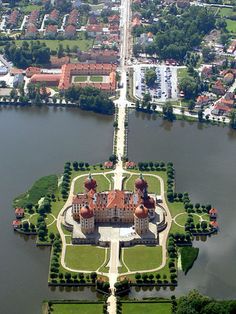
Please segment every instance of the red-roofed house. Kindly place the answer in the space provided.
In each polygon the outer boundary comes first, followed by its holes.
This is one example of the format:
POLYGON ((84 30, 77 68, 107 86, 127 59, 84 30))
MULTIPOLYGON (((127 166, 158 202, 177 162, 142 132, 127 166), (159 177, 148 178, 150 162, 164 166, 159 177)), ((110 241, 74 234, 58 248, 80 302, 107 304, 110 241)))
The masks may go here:
POLYGON ((215 219, 213 220, 217 219, 218 212, 217 209, 213 208, 211 208, 209 212, 210 219, 215 219))
POLYGON ((208 104, 209 100, 209 97, 205 95, 201 95, 199 96, 198 96, 196 101, 196 105, 200 107, 208 104))
POLYGON ((211 227, 217 231, 219 230, 219 223, 218 225, 217 221, 213 220, 215 221, 211 221, 210 223, 211 227))
POLYGON ((41 72, 41 68, 37 67, 28 67, 26 70, 26 76, 27 78, 31 78, 34 74, 40 74, 41 72))
POLYGON ((126 169, 134 169, 136 167, 136 163, 132 161, 127 161, 125 164, 126 169))
POLYGON ((91 25, 88 25, 86 31, 87 29, 88 36, 92 37, 96 37, 97 35, 101 35, 103 31, 103 29, 102 25, 93 24, 89 24, 91 25))
POLYGON ((15 230, 20 228, 21 226, 21 221, 19 220, 13 220, 12 225, 15 230))
POLYGON ((34 39, 36 38, 38 34, 38 30, 36 26, 32 24, 29 24, 26 30, 25 34, 25 38, 30 39, 34 39))
POLYGON ((44 82, 46 85, 47 86, 58 86, 59 82, 61 78, 61 75, 59 74, 34 74, 31 78, 30 82, 34 84, 41 83, 43 84, 44 82))
POLYGON ((15 208, 15 215, 17 219, 19 219, 23 217, 24 217, 24 209, 22 208, 15 208))
POLYGON ((74 38, 76 35, 76 27, 73 25, 69 25, 65 27, 65 30, 64 34, 65 38, 70 39, 74 38))
POLYGON ((48 38, 55 38, 57 34, 57 26, 55 25, 48 25, 46 28, 45 32, 45 36, 48 38))
POLYGON ((68 56, 66 56, 59 58, 56 56, 51 56, 50 58, 51 68, 61 68, 63 65, 71 63, 70 62, 70 57, 68 56))
POLYGON ((214 85, 212 87, 212 92, 216 94, 217 95, 224 95, 226 90, 225 89, 224 85, 223 84, 219 79, 218 81, 216 81, 214 85))
POLYGON ((112 169, 113 167, 113 163, 111 161, 108 161, 104 162, 104 168, 108 169, 112 169))
POLYGON ((224 116, 222 115, 228 116, 230 115, 231 109, 227 106, 224 105, 219 102, 215 104, 213 110, 212 109, 212 114, 220 116, 224 116))

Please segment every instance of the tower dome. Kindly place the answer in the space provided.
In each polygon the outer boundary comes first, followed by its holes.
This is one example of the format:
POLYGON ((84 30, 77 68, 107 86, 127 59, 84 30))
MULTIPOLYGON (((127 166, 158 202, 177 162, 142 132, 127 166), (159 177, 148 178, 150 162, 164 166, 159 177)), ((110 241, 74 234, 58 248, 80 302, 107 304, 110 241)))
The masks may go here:
POLYGON ((135 180, 135 188, 144 191, 142 190, 147 189, 148 184, 147 183, 144 179, 142 174, 141 173, 139 178, 135 180))
POLYGON ((135 209, 135 213, 134 213, 137 218, 142 219, 147 218, 148 216, 148 209, 146 207, 145 208, 143 204, 141 204, 135 209))
POLYGON ((84 185, 85 187, 88 191, 92 189, 95 190, 97 186, 96 180, 92 178, 91 174, 89 174, 88 178, 85 180, 84 185))
POLYGON ((88 205, 83 206, 80 210, 80 216, 85 219, 88 219, 94 216, 93 210, 90 209, 88 205))

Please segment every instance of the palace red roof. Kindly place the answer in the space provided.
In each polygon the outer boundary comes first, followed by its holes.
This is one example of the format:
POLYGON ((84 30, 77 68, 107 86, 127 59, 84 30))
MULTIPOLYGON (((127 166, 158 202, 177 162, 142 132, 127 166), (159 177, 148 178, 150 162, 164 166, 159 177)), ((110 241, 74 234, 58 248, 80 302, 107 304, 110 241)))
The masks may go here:
POLYGON ((94 216, 93 210, 90 209, 88 205, 86 205, 82 207, 80 211, 80 216, 85 219, 88 219, 94 216))
POLYGON ((213 208, 211 208, 209 212, 209 214, 217 214, 218 213, 217 209, 213 208))
POLYGON ((135 216, 140 219, 143 219, 148 217, 148 210, 144 205, 140 204, 135 210, 135 216))
POLYGON ((59 74, 34 74, 31 78, 31 82, 33 83, 54 82, 59 82, 61 78, 61 75, 59 74))
POLYGON ((22 208, 15 208, 15 214, 24 214, 24 209, 22 208))

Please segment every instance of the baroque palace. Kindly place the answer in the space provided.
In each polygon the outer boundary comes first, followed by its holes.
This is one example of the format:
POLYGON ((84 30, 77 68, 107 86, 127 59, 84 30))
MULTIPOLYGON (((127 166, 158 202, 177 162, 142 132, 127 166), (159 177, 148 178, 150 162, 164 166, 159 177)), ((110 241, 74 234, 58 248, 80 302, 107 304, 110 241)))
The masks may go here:
POLYGON ((74 220, 80 223, 81 231, 85 234, 90 234, 94 232, 96 222, 97 223, 108 223, 112 224, 117 223, 130 223, 134 224, 134 230, 139 235, 147 233, 149 229, 149 220, 153 218, 155 214, 155 200, 148 195, 148 185, 141 174, 139 178, 135 182, 135 192, 115 190, 102 192, 96 192, 97 184, 95 179, 91 175, 84 181, 85 193, 75 195, 72 204, 72 215, 74 220))

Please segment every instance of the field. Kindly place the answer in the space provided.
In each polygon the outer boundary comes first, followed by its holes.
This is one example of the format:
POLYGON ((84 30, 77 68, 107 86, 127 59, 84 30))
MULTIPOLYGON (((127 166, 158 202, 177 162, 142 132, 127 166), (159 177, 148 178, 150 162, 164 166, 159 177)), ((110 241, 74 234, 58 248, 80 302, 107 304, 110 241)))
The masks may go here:
POLYGON ((101 76, 75 76, 74 78, 74 82, 84 82, 88 81, 96 83, 101 82, 103 82, 103 77, 101 76))
POLYGON ((225 20, 227 24, 227 30, 232 33, 236 33, 236 21, 228 19, 225 20))
POLYGON ((152 269, 157 268, 161 265, 162 259, 162 248, 159 246, 145 246, 142 245, 133 247, 125 249, 124 250, 124 261, 130 271, 148 270, 152 269))
POLYGON ((103 82, 103 77, 101 76, 90 76, 90 81, 95 82, 103 82))
MULTIPOLYGON (((89 50, 92 46, 93 42, 93 40, 89 39, 77 39, 73 40, 38 40, 42 43, 45 43, 49 49, 56 51, 58 48, 60 43, 61 45, 62 43, 64 50, 68 45, 70 49, 76 48, 75 47, 75 46, 81 50, 81 51, 85 51, 89 50)), ((17 45, 21 46, 23 42, 23 40, 17 40, 15 41, 17 45)))
POLYGON ((177 73, 177 75, 178 81, 182 79, 183 78, 188 77, 188 73, 187 68, 178 68, 177 73))
MULTIPOLYGON (((105 176, 101 175, 92 175, 92 177, 96 180, 97 184, 97 191, 100 192, 109 190, 110 186, 110 182, 109 181, 105 176)), ((84 182, 88 175, 87 173, 87 176, 83 176, 83 177, 77 179, 75 183, 74 189, 74 193, 83 193, 85 189, 84 188, 84 182)))
POLYGON ((95 271, 104 263, 105 259, 105 249, 89 245, 80 245, 82 246, 76 245, 77 246, 72 245, 74 246, 67 246, 66 249, 65 260, 66 266, 71 268, 74 269, 82 270, 95 271))
POLYGON ((21 8, 23 12, 23 13, 28 14, 35 10, 41 10, 42 8, 42 6, 38 5, 24 5, 22 6, 21 7, 21 8))
MULTIPOLYGON (((155 193, 159 195, 160 193, 160 183, 158 179, 159 178, 152 177, 147 175, 143 175, 144 179, 147 181, 148 185, 148 192, 151 193, 155 193)), ((138 176, 140 175, 133 175, 129 177, 128 177, 125 183, 125 184, 124 188, 127 190, 133 191, 134 189, 135 180, 140 177, 138 176)))
POLYGON ((39 200, 47 194, 55 193, 57 189, 58 179, 56 175, 50 175, 41 178, 35 182, 31 188, 25 193, 22 194, 15 198, 13 202, 14 206, 25 207, 28 203, 37 204, 39 200))
POLYGON ((103 307, 103 305, 101 304, 53 304, 52 309, 53 307, 53 314, 96 314, 102 313, 103 307))
POLYGON ((218 14, 222 17, 226 17, 230 16, 235 15, 235 14, 231 8, 220 8, 218 12, 218 14))
POLYGON ((181 260, 182 268, 185 273, 186 274, 193 265, 194 261, 197 259, 199 251, 199 248, 189 247, 183 247, 179 249, 181 256, 181 260))
POLYGON ((164 314, 170 314, 172 313, 171 308, 171 303, 150 303, 146 302, 140 303, 131 303, 126 302, 128 303, 122 303, 122 314, 141 314, 145 313, 152 314, 159 314, 157 313, 164 314))
POLYGON ((74 82, 86 82, 87 80, 87 76, 75 76, 74 78, 74 82))

